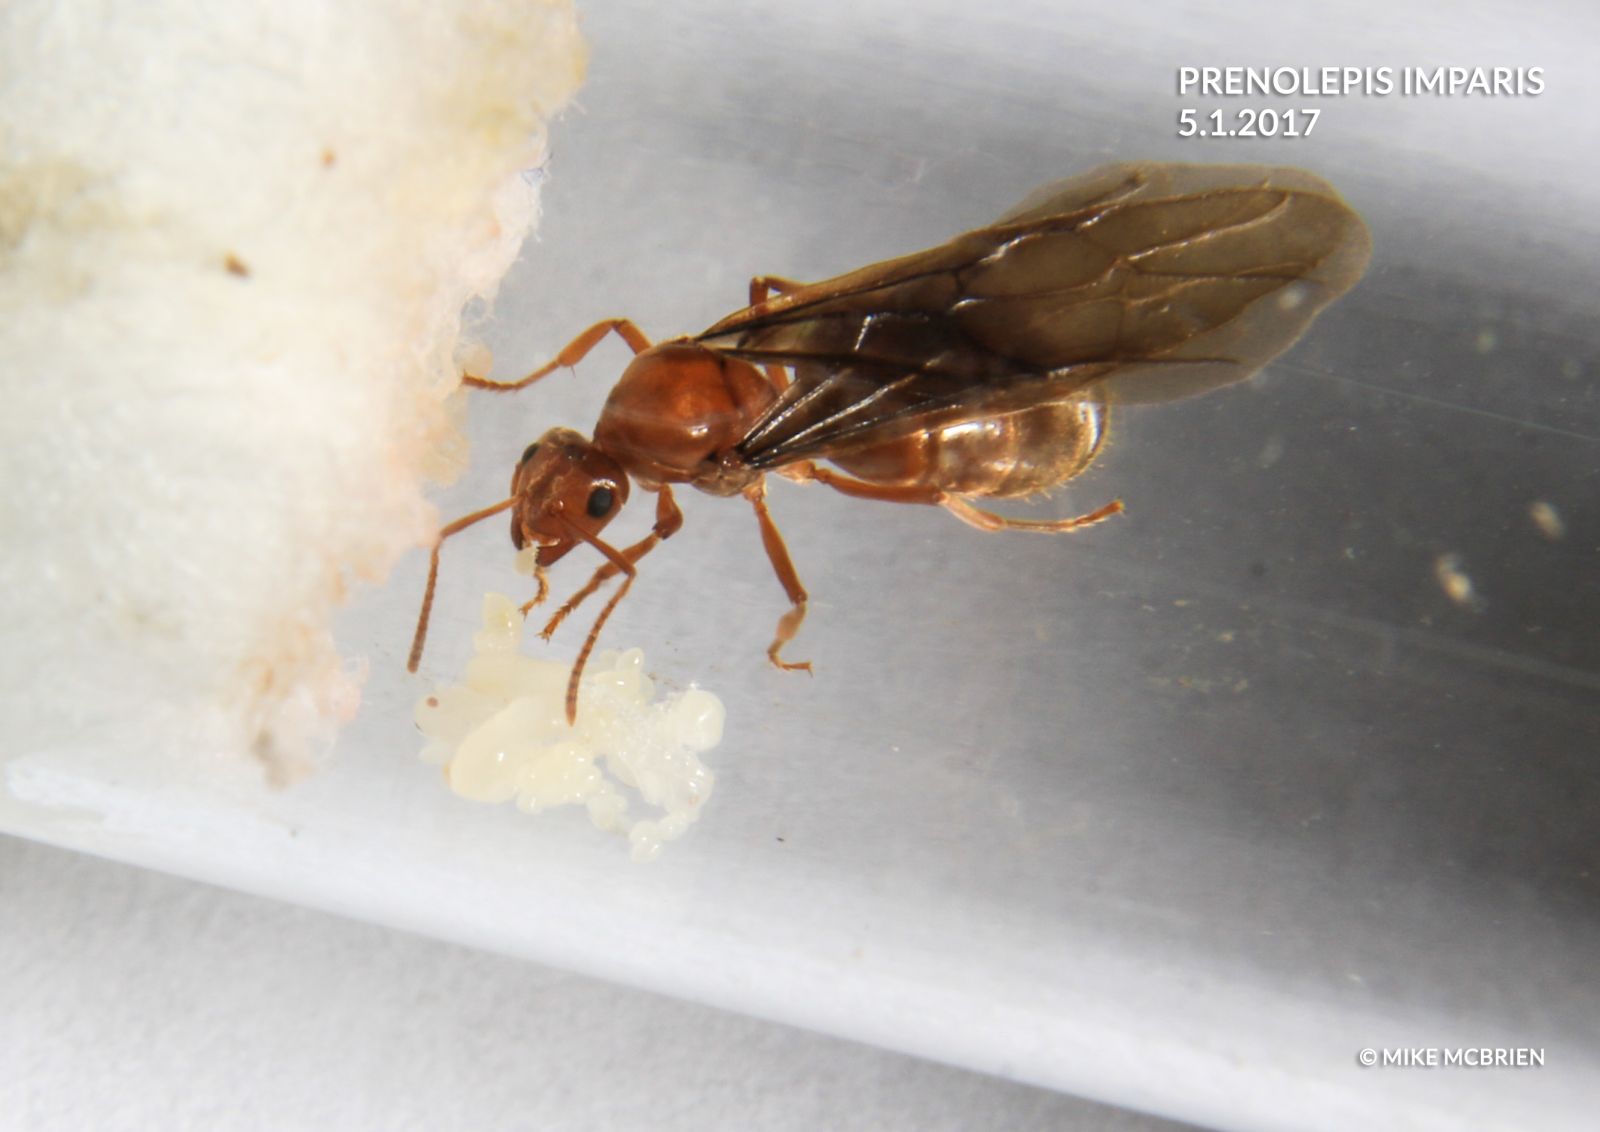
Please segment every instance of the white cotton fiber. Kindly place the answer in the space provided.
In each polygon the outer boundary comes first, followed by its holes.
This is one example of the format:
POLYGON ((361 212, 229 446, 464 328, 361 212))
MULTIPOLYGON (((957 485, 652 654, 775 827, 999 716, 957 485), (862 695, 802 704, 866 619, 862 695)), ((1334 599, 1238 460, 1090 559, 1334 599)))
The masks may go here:
POLYGON ((211 756, 253 751, 279 774, 292 773, 357 701, 356 676, 336 656, 327 625, 351 583, 381 578, 401 552, 430 538, 436 517, 421 493, 432 449, 451 436, 442 401, 456 383, 454 357, 463 303, 492 291, 533 222, 544 125, 579 82, 584 53, 569 0, 370 0, 219 3, 12 0, 0 8, 0 682, 10 755, 69 747, 211 756))

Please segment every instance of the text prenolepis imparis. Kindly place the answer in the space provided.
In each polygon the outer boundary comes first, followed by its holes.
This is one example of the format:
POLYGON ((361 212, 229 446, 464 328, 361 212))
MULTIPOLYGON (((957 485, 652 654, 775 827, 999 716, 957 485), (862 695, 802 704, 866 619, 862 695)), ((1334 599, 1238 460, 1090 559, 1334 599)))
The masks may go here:
POLYGON ((1112 403, 1165 401, 1204 392, 1248 377, 1295 342, 1321 310, 1361 278, 1371 250, 1365 225, 1324 180, 1299 170, 1258 166, 1125 164, 1108 166, 1040 190, 994 224, 934 248, 810 285, 759 276, 751 282, 749 305, 698 335, 654 345, 626 318, 596 323, 537 371, 511 383, 464 377, 469 386, 503 392, 522 389, 559 368, 576 365, 605 335, 616 332, 637 354, 607 398, 592 441, 568 429, 552 429, 522 454, 507 499, 446 525, 436 540, 408 668, 415 672, 423 649, 443 540, 489 516, 511 510, 513 544, 538 547, 539 603, 548 591, 542 571, 581 542, 594 547, 606 560, 546 624, 546 638, 584 600, 619 573, 624 579, 598 615, 572 669, 565 704, 573 722, 582 670, 608 617, 632 585, 638 560, 682 526, 671 485, 688 484, 714 495, 743 495, 755 509, 764 549, 790 601, 767 653, 775 665, 798 669, 779 655, 804 618, 807 596, 765 503, 765 473, 821 483, 862 499, 939 505, 984 531, 1068 532, 1120 512, 1120 500, 1070 520, 1010 519, 979 508, 971 499, 1030 496, 1063 483, 1087 469, 1101 446, 1112 403), (656 521, 649 536, 620 549, 598 537, 629 496, 630 480, 656 494, 656 521))

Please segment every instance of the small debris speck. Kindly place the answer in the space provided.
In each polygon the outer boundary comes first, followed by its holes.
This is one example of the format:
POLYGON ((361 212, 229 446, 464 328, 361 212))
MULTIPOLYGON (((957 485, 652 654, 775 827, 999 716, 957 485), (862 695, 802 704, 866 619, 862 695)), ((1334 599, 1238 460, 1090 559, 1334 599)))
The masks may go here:
POLYGON ((1436 559, 1434 569, 1436 580, 1449 598, 1456 604, 1467 608, 1480 609, 1484 603, 1477 594, 1472 580, 1463 569, 1459 555, 1447 552, 1436 559))
POLYGON ((1565 536, 1565 524, 1559 512, 1554 505, 1546 501, 1540 500, 1530 504, 1528 511, 1531 519, 1545 537, 1551 541, 1558 541, 1565 536))

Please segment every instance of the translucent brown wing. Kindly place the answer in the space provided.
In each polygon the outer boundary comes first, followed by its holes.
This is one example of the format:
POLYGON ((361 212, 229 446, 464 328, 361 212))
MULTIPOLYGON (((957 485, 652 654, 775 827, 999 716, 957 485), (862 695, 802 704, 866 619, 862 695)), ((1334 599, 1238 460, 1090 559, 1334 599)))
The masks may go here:
POLYGON ((1169 400, 1202 392, 1249 376, 1295 342, 1320 310, 1359 280, 1369 257, 1370 241, 1362 221, 1324 180, 1303 171, 1269 166, 1111 165, 1040 190, 992 225, 932 249, 800 288, 729 316, 696 339, 751 362, 792 366, 796 380, 743 441, 738 454, 753 467, 768 467, 886 440, 922 430, 1089 395, 1125 402, 1169 400))

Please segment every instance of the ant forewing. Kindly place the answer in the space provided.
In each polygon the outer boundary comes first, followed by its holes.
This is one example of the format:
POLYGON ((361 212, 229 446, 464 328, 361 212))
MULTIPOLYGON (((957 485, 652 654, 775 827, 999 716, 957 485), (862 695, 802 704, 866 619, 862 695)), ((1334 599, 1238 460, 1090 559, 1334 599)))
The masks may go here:
POLYGON ((1175 400, 1245 379, 1293 344, 1321 310, 1359 280, 1371 253, 1366 226, 1325 181, 1301 170, 1257 166, 1118 164, 1043 188, 993 224, 934 248, 810 285, 761 276, 751 282, 749 305, 698 335, 654 345, 627 319, 597 322, 540 369, 512 383, 465 376, 466 385, 503 393, 525 388, 558 368, 574 366, 607 334, 617 333, 636 354, 605 402, 592 442, 571 430, 553 429, 525 451, 513 474, 510 497, 443 527, 436 541, 408 668, 415 672, 422 653, 443 540, 485 518, 510 509, 514 545, 537 547, 538 603, 547 591, 543 570, 583 542, 605 558, 586 585, 555 612, 541 634, 548 638, 577 605, 618 574, 624 578, 595 620, 570 674, 565 713, 575 721, 580 677, 602 628, 636 577, 638 560, 682 526, 672 487, 684 483, 714 495, 743 495, 753 506, 767 556, 790 601, 767 653, 778 667, 810 669, 780 657, 805 615, 807 595, 765 503, 765 473, 822 483, 856 498, 940 506, 985 531, 1069 532, 1121 512, 1120 500, 1069 520, 1020 520, 979 508, 973 499, 1024 497, 1046 491, 1085 471, 1103 444, 1112 403, 1175 400), (652 533, 624 548, 599 536, 628 498, 630 480, 657 496, 652 533))

